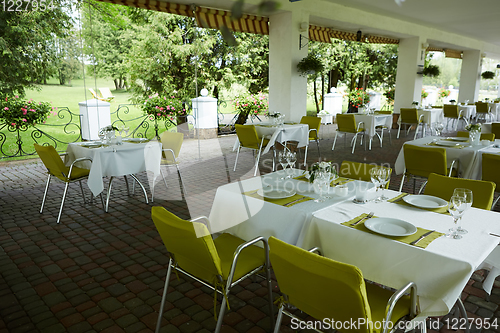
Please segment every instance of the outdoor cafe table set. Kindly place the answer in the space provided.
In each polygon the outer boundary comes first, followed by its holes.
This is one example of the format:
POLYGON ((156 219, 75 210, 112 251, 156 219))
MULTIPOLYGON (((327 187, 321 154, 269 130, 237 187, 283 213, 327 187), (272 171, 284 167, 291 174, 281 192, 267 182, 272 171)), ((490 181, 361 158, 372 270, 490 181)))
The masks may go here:
MULTIPOLYGON (((392 122, 393 118, 391 114, 354 114, 356 123, 363 122, 365 131, 369 138, 369 150, 371 150, 372 140, 375 135, 379 136, 379 141, 381 139, 376 130, 376 126, 385 126, 388 128, 392 128, 392 122)), ((381 144, 382 146, 382 141, 381 144)))
MULTIPOLYGON (((250 240, 257 236, 274 237, 306 249, 319 246, 324 256, 359 267, 366 279, 397 289, 411 281, 417 284, 420 308, 419 321, 428 316, 437 316, 447 314, 453 306, 475 270, 481 267, 483 262, 499 243, 500 238, 490 234, 500 235, 500 215, 495 212, 473 208, 465 212, 461 224, 469 232, 460 239, 452 239, 444 236, 454 225, 452 217, 446 213, 446 205, 436 210, 422 208, 427 206, 420 201, 424 197, 407 195, 391 190, 384 190, 384 194, 391 200, 377 203, 372 201, 361 204, 353 203, 357 188, 366 188, 369 183, 340 178, 335 181, 343 184, 341 191, 335 187, 329 191, 329 198, 323 202, 314 202, 318 196, 309 182, 301 178, 302 170, 294 169, 294 178, 283 180, 284 172, 280 171, 224 185, 217 189, 209 219, 211 232, 215 234, 222 231, 229 232, 245 240, 250 240), (370 212, 374 212, 374 218, 362 220, 370 212), (395 224, 402 223, 401 228, 395 231, 395 224), (406 228, 415 229, 410 232, 406 228), (395 221, 387 218, 400 219, 395 221)), ((369 198, 375 196, 373 186, 364 195, 369 198)))

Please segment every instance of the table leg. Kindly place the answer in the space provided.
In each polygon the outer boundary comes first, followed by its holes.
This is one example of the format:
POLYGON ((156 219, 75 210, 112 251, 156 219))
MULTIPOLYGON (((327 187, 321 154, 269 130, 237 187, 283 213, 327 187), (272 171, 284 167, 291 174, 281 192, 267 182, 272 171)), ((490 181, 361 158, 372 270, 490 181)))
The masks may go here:
POLYGON ((131 174, 130 176, 135 179, 142 189, 145 197, 145 202, 148 203, 149 203, 146 191, 143 185, 142 184, 135 175, 131 174))

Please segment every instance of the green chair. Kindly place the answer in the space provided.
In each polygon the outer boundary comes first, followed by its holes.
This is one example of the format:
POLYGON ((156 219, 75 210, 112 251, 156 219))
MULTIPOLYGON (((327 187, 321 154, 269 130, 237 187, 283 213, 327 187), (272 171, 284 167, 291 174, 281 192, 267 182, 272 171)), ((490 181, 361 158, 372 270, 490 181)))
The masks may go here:
MULTIPOLYGON (((480 140, 485 140, 494 141, 496 136, 494 133, 481 133, 480 138, 480 140)), ((469 137, 469 132, 467 131, 458 131, 457 134, 458 137, 469 137)))
POLYGON ((404 125, 407 127, 406 135, 408 134, 411 129, 411 125, 416 125, 415 136, 414 134, 414 139, 416 139, 418 132, 419 126, 422 126, 422 133, 423 131, 423 115, 418 116, 418 112, 416 108, 401 108, 400 111, 400 115, 398 131, 397 138, 399 138, 400 134, 401 126, 404 125), (410 125, 409 127, 407 126, 410 125))
MULTIPOLYGON (((373 168, 378 166, 374 164, 360 163, 359 162, 347 161, 344 160, 341 164, 339 172, 339 176, 342 177, 361 180, 364 181, 371 182, 370 171, 373 168)), ((392 169, 389 167, 382 167, 388 170, 389 174, 389 181, 384 188, 388 189, 390 181, 390 176, 392 173, 392 169)))
POLYGON ((486 123, 488 117, 490 118, 490 122, 493 118, 493 116, 492 114, 489 106, 488 103, 481 102, 477 102, 475 103, 476 107, 476 121, 479 121, 481 117, 486 123))
POLYGON ((405 170, 402 176, 401 182, 399 190, 401 193, 405 177, 413 177, 414 181, 413 187, 413 191, 415 194, 415 184, 417 178, 425 180, 418 193, 420 194, 427 182, 427 179, 431 173, 435 173, 445 176, 457 175, 458 160, 453 160, 449 169, 447 166, 446 149, 444 148, 415 146, 410 144, 404 144, 403 148, 405 164, 405 170))
MULTIPOLYGON (((59 224, 69 184, 78 181, 79 183, 85 205, 86 201, 81 181, 88 178, 89 172, 90 170, 75 166, 76 163, 83 161, 92 161, 91 157, 76 159, 68 168, 64 163, 59 154, 53 146, 43 146, 35 143, 34 146, 37 153, 48 171, 48 176, 40 210, 42 214, 44 206, 51 178, 51 177, 55 177, 65 183, 65 187, 57 220, 59 224)), ((102 202, 102 195, 101 200, 102 202)))
MULTIPOLYGON (((337 124, 337 128, 332 150, 334 150, 338 134, 340 133, 344 135, 344 147, 346 143, 347 134, 350 133, 355 135, 351 141, 352 151, 351 153, 353 154, 355 149, 357 137, 361 134, 362 135, 361 146, 365 138, 365 134, 364 123, 360 121, 357 125, 354 114, 339 114, 336 116, 337 124)), ((366 151, 366 144, 365 149, 366 151)))
MULTIPOLYGON (((254 176, 256 176, 261 155, 262 150, 269 142, 269 140, 262 137, 260 140, 254 125, 243 125, 235 124, 236 133, 239 141, 236 158, 233 170, 235 172, 241 147, 252 149, 255 156, 255 151, 257 151, 257 159, 256 157, 254 176)), ((273 160, 273 166, 274 164, 274 158, 273 160)))
MULTIPOLYGON (((307 251, 286 243, 271 236, 269 240, 270 251, 269 255, 280 290, 286 297, 280 299, 279 310, 274 332, 278 333, 284 314, 299 321, 303 321, 285 310, 286 302, 318 320, 333 319, 337 322, 350 322, 363 319, 367 322, 384 322, 393 324, 405 317, 412 319, 416 314, 417 287, 414 282, 409 282, 399 290, 393 292, 371 283, 365 283, 362 272, 355 266, 333 260, 314 253, 318 248, 307 251)), ((385 333, 391 325, 360 325, 355 332, 368 333, 385 333)))
MULTIPOLYGON (((177 171, 182 188, 185 192, 185 187, 183 182, 178 164, 179 164, 178 158, 184 138, 184 134, 179 132, 174 132, 164 131, 161 136, 160 140, 162 145, 162 155, 160 167, 160 172, 164 183, 166 188, 168 188, 164 174, 162 170, 161 166, 167 166, 176 165, 177 171)), ((152 202, 154 198, 154 183, 153 181, 152 196, 152 202)), ((181 192, 185 195, 183 191, 181 192)))
POLYGON ((491 209, 494 196, 495 187, 496 187, 495 183, 491 181, 475 180, 444 176, 433 173, 431 173, 428 178, 428 182, 425 188, 424 194, 438 197, 447 201, 451 198, 455 188, 463 188, 470 189, 473 193, 473 200, 472 207, 489 210, 491 209))
MULTIPOLYGON (((492 182, 496 185, 496 189, 500 191, 500 175, 499 171, 500 167, 500 155, 495 154, 483 153, 482 156, 482 180, 492 182)), ((495 206, 498 202, 500 198, 500 194, 492 204, 491 209, 493 210, 495 206)))
POLYGON ((454 104, 444 104, 443 109, 444 117, 447 118, 447 129, 449 124, 450 120, 455 123, 454 130, 456 131, 458 127, 459 120, 463 120, 467 126, 468 123, 467 120, 463 117, 462 112, 463 111, 459 110, 459 106, 454 104))
POLYGON ((318 151, 318 155, 320 159, 319 138, 319 131, 321 123, 321 117, 303 116, 301 119, 300 123, 303 124, 307 124, 309 128, 309 141, 305 148, 304 165, 305 166, 306 165, 308 148, 310 140, 311 141, 316 141, 318 151))
POLYGON ((220 332, 229 294, 234 286, 249 276, 265 270, 268 288, 268 297, 271 320, 271 326, 274 326, 273 306, 271 280, 267 240, 260 236, 248 242, 225 232, 214 240, 206 227, 210 224, 207 218, 203 217, 190 221, 183 220, 168 211, 163 207, 156 206, 152 208, 152 218, 158 232, 170 256, 156 329, 156 333, 160 331, 163 312, 172 270, 180 272, 216 291, 223 296, 215 331, 220 332), (262 241, 263 248, 253 245, 262 241))
POLYGON ((491 132, 496 135, 495 136, 496 138, 500 138, 500 123, 492 123, 491 126, 491 132))

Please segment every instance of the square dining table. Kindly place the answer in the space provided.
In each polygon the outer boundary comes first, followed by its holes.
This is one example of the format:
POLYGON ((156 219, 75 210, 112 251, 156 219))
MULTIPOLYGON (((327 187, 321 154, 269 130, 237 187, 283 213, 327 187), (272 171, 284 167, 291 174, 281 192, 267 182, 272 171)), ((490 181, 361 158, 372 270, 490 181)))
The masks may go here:
POLYGON ((366 134, 369 138, 369 145, 368 147, 371 151, 373 137, 376 135, 378 136, 380 141, 380 145, 382 146, 382 141, 380 135, 376 131, 376 126, 385 126, 390 129, 392 126, 393 115, 389 114, 354 114, 356 123, 363 122, 366 134))

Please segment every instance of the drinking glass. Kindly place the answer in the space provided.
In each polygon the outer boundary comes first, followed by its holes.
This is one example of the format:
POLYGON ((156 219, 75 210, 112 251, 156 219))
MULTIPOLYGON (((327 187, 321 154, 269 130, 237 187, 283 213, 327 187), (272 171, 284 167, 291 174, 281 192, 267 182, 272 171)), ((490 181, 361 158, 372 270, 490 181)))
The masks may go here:
MULTIPOLYGON (((453 196, 459 196, 463 198, 465 204, 464 213, 472 206, 473 200, 473 194, 471 190, 463 188, 456 188, 454 191, 453 196)), ((462 228, 460 224, 458 224, 457 229, 457 233, 462 234, 466 234, 469 232, 468 231, 462 228)), ((460 219, 460 221, 463 216, 463 214, 460 219)))
POLYGON ((378 167, 378 180, 380 185, 381 193, 379 200, 380 202, 388 200, 389 198, 384 195, 384 191, 385 187, 389 180, 390 176, 390 174, 386 168, 378 167))
POLYGON ((444 128, 444 124, 439 122, 438 123, 434 123, 434 128, 436 135, 437 136, 441 136, 441 132, 442 132, 444 128))
POLYGON ((283 176, 279 178, 282 180, 286 179, 286 168, 288 165, 287 155, 287 151, 285 150, 279 152, 278 159, 279 162, 282 167, 283 172, 283 176))
MULTIPOLYGON (((458 221, 462 216, 466 208, 466 205, 463 197, 455 195, 451 197, 448 207, 448 211, 453 218, 454 220, 455 225, 458 226, 458 221)), ((445 236, 454 239, 460 239, 463 237, 457 232, 457 228, 450 228, 450 233, 445 236)))
POLYGON ((125 137, 129 136, 128 135, 129 130, 130 128, 126 126, 125 127, 124 125, 123 130, 125 133, 125 137))
POLYGON ((375 186, 376 190, 376 197, 374 200, 374 202, 380 202, 382 201, 380 197, 378 192, 380 184, 379 179, 379 168, 373 167, 375 168, 370 169, 370 177, 372 182, 375 186))
POLYGON ((106 136, 105 132, 103 131, 99 131, 98 136, 101 142, 102 143, 104 144, 105 143, 104 140, 106 136))
POLYGON ((313 184, 315 188, 319 193, 319 198, 314 200, 314 202, 324 202, 327 198, 325 195, 328 191, 330 180, 330 173, 325 171, 316 171, 315 173, 315 177, 313 183, 313 184))
POLYGON ((296 154, 295 152, 287 151, 286 158, 290 170, 290 174, 285 177, 288 179, 293 177, 293 169, 295 165, 297 159, 296 154))

